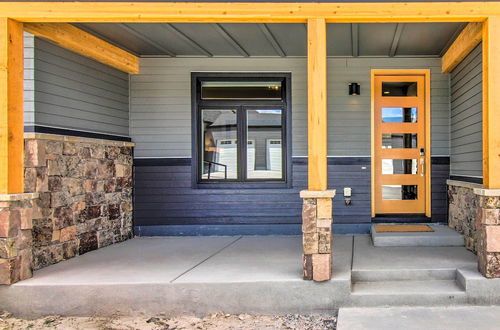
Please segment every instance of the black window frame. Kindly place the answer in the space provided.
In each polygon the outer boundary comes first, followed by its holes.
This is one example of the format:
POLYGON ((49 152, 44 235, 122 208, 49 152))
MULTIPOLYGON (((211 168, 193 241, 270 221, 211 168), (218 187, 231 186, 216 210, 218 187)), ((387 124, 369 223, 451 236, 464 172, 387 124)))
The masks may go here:
POLYGON ((292 188, 292 166, 291 105, 291 73, 271 72, 259 73, 255 72, 241 73, 217 73, 191 72, 192 125, 192 187, 197 188, 288 188, 292 188), (237 131, 243 142, 238 152, 238 179, 210 179, 201 180, 201 144, 203 143, 201 133, 201 110, 211 108, 216 109, 233 108, 237 109, 237 131), (282 148, 283 152, 282 163, 283 175, 281 179, 246 179, 247 173, 246 155, 247 149, 247 140, 246 111, 263 106, 282 110, 282 148), (201 85, 202 81, 281 81, 282 100, 272 100, 252 99, 242 100, 238 99, 232 100, 205 100, 201 99, 201 85))

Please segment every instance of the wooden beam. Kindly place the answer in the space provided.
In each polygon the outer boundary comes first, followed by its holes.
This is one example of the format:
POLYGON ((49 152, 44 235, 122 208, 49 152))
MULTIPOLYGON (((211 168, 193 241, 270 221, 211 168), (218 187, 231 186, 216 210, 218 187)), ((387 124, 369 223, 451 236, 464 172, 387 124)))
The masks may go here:
POLYGON ((327 78, 326 21, 323 19, 310 19, 308 22, 308 189, 320 191, 327 190, 328 183, 327 182, 327 78))
POLYGON ((459 35, 452 44, 442 58, 442 73, 448 73, 452 71, 482 40, 482 23, 477 22, 473 22, 468 24, 459 35))
POLYGON ((255 2, 229 2, 222 4, 215 2, 76 2, 0 2, 0 11, 2 15, 26 22, 192 22, 209 22, 213 23, 230 22, 305 22, 311 18, 322 18, 330 22, 345 22, 352 23, 375 22, 439 22, 448 21, 461 22, 484 21, 489 15, 500 15, 500 2, 485 1, 481 2, 391 2, 323 2, 265 2, 256 4, 255 2))
POLYGON ((500 131, 497 126, 500 121, 500 59, 498 55, 500 52, 500 16, 498 17, 491 17, 483 24, 483 101, 483 187, 490 189, 500 189, 500 131))
POLYGON ((139 73, 138 57, 123 50, 101 39, 70 24, 64 23, 25 23, 24 30, 38 37, 46 39, 62 47, 110 66, 122 71, 132 74, 139 73))
POLYGON ((24 68, 23 57, 24 59, 23 46, 23 24, 7 18, 0 18, 0 194, 12 194, 24 192, 24 126, 23 101, 24 79, 23 74, 24 68))

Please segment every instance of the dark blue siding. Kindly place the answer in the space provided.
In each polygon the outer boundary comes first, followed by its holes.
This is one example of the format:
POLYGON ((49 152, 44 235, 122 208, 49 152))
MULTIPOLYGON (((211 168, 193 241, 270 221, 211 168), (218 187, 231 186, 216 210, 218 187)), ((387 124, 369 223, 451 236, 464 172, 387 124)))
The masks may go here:
MULTIPOLYGON (((293 158, 293 186, 288 189, 192 189, 191 184, 191 172, 190 159, 159 159, 137 160, 135 165, 134 216, 136 234, 145 236, 158 235, 196 235, 263 234, 300 234, 302 202, 298 193, 307 186, 307 158, 293 158)), ((337 195, 334 201, 334 230, 338 233, 352 233, 367 232, 371 221, 370 163, 368 158, 355 157, 343 158, 329 158, 329 187, 337 190, 337 195), (346 207, 342 194, 344 186, 353 188, 352 204, 346 207)), ((448 177, 449 161, 447 157, 444 161, 433 161, 432 198, 433 221, 446 221, 446 186, 445 182, 448 177)))

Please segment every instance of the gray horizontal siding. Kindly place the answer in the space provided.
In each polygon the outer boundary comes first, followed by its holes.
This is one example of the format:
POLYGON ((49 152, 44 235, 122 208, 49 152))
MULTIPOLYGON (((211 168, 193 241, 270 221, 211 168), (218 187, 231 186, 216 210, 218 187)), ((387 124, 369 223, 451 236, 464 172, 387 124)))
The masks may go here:
POLYGON ((34 75, 29 76, 34 80, 34 90, 32 94, 34 109, 34 118, 26 117, 25 125, 36 125, 124 136, 129 136, 129 83, 127 74, 85 57, 64 49, 42 39, 34 38, 34 48, 29 49, 34 53, 34 75))
POLYGON ((34 60, 34 36, 28 33, 24 33, 24 121, 25 125, 31 126, 35 124, 34 103, 34 60))
MULTIPOLYGON (((141 74, 131 76, 131 137, 137 144, 135 152, 136 157, 191 157, 191 97, 190 73, 197 71, 271 71, 292 73, 292 122, 293 156, 303 156, 307 155, 307 75, 306 58, 142 58, 141 63, 141 74)), ((330 58, 328 62, 329 156, 370 156, 370 69, 431 69, 432 137, 432 155, 449 155, 449 79, 440 72, 440 60, 432 58, 330 58), (361 96, 348 96, 347 87, 349 82, 357 82, 361 84, 361 96)))
POLYGON ((450 76, 451 110, 450 145, 450 175, 463 176, 482 177, 482 50, 480 44, 453 70, 450 76))
MULTIPOLYGON (((150 165, 134 167, 134 225, 138 227, 163 226, 184 226, 188 228, 204 226, 226 226, 243 225, 248 226, 267 225, 269 231, 275 232, 273 228, 285 225, 296 225, 301 224, 302 201, 298 193, 307 186, 307 164, 294 159, 293 168, 293 187, 288 189, 193 189, 191 185, 191 165, 180 165, 172 160, 171 166, 163 163, 158 166, 150 165)), ((329 176, 329 187, 337 190, 333 210, 335 224, 348 225, 359 225, 371 223, 371 198, 370 165, 360 165, 357 161, 350 164, 343 163, 328 166, 329 176), (342 195, 344 187, 352 187, 352 204, 346 207, 342 195)), ((449 168, 447 163, 432 164, 432 222, 446 221, 447 203, 446 181, 449 168)), ((236 233, 258 233, 239 229, 236 233)), ((363 158, 363 163, 368 160, 363 158)), ((155 234, 160 235, 158 230, 155 234)))

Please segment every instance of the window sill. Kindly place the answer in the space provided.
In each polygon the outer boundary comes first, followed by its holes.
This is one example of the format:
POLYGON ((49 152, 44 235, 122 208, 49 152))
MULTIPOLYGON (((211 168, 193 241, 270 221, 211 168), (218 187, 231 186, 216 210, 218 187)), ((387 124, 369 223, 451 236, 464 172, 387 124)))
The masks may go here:
POLYGON ((291 182, 227 182, 223 183, 213 182, 209 182, 205 183, 197 183, 193 184, 193 189, 287 189, 292 188, 291 182))

